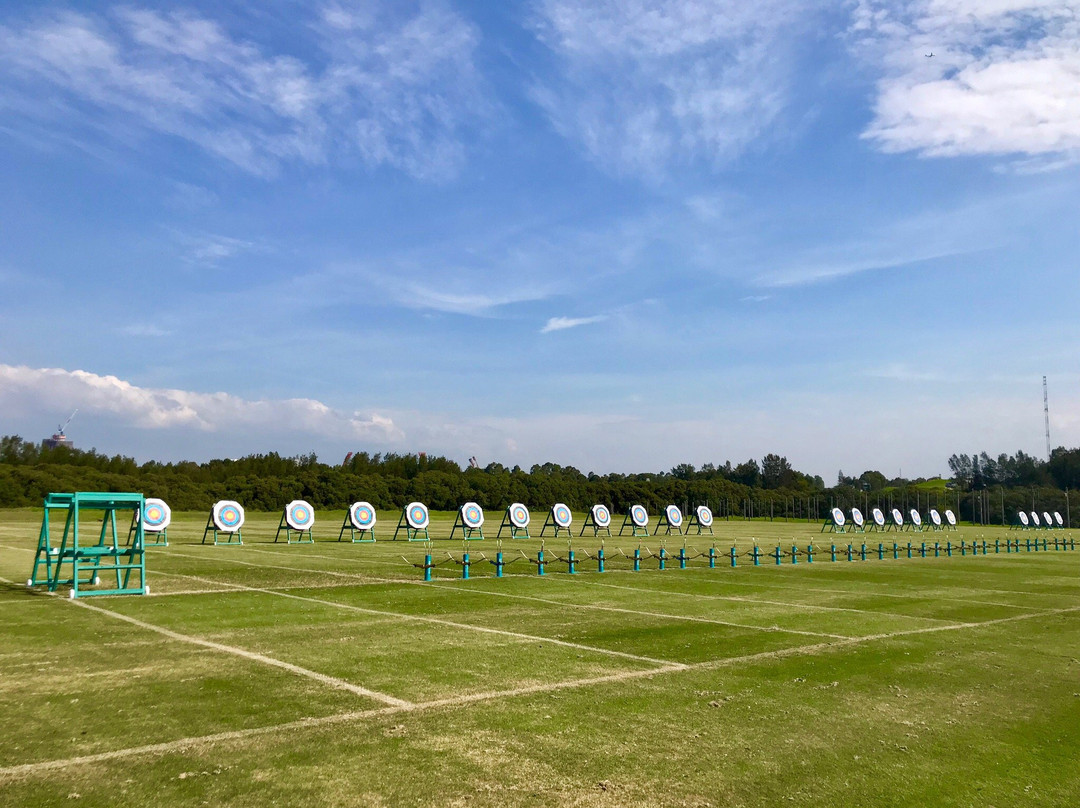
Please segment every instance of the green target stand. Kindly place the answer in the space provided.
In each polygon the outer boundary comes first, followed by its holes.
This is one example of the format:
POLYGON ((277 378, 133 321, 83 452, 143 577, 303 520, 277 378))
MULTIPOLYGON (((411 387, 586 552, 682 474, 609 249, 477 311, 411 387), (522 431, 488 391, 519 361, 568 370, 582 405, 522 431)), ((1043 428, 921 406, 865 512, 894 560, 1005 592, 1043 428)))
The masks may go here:
POLYGON ((311 505, 303 500, 295 500, 284 506, 275 537, 274 542, 277 543, 283 530, 286 535, 287 544, 298 543, 314 543, 312 532, 315 519, 314 511, 311 505))
POLYGON ((223 500, 216 503, 212 508, 203 534, 201 543, 205 544, 208 536, 212 531, 214 545, 242 545, 242 527, 245 520, 245 513, 243 507, 234 501, 223 500))
POLYGON ((463 540, 484 540, 482 528, 484 521, 483 509, 476 503, 470 501, 460 506, 455 517, 450 536, 452 540, 460 528, 463 540))
POLYGON ((163 500, 152 498, 145 498, 144 507, 139 511, 134 511, 128 533, 128 543, 131 543, 139 523, 141 521, 144 538, 143 547, 162 546, 168 546, 168 538, 167 529, 171 521, 171 509, 163 500))
POLYGON ((540 536, 544 537, 548 527, 553 528, 554 536, 558 538, 561 531, 571 538, 573 537, 572 528, 572 513, 568 506, 562 503, 556 503, 551 508, 542 528, 540 536))
POLYGON ((611 526, 611 517, 610 510, 604 504, 595 504, 590 510, 587 515, 580 532, 579 536, 583 536, 588 528, 592 528, 594 537, 603 532, 609 537, 611 537, 610 524, 611 526))
POLYGON ((497 535, 497 539, 501 537, 504 529, 508 529, 511 539, 530 539, 529 526, 531 519, 531 515, 527 507, 521 503, 513 503, 505 510, 497 535))
POLYGON ((32 573, 27 582, 27 587, 45 586, 49 592, 55 592, 61 585, 70 585, 69 597, 76 598, 98 595, 149 594, 145 568, 144 532, 141 518, 136 521, 135 530, 129 533, 127 543, 121 543, 117 531, 117 512, 141 513, 146 502, 141 493, 76 492, 72 493, 51 493, 43 500, 44 512, 32 573), (79 533, 88 512, 101 514, 100 531, 95 527, 96 539, 85 540, 79 533), (101 573, 115 573, 115 586, 88 590, 82 587, 101 585, 101 573), (62 520, 64 525, 59 544, 55 543, 52 533, 52 522, 62 520))
POLYGON ((650 535, 649 528, 649 517, 646 508, 639 504, 630 506, 622 524, 618 535, 622 536, 627 528, 631 528, 631 535, 635 537, 647 537, 650 535))
POLYGON ((350 533, 351 543, 376 543, 375 526, 377 520, 375 508, 367 501, 360 501, 352 504, 345 515, 339 534, 338 541, 342 541, 346 528, 350 533))
POLYGON ((430 525, 430 516, 426 505, 419 502, 411 502, 403 510, 392 540, 396 541, 400 531, 405 530, 407 541, 430 541, 429 529, 430 525))
POLYGON ((830 518, 824 522, 820 532, 822 533, 826 532, 845 533, 847 520, 842 510, 837 507, 833 507, 830 512, 830 518))
POLYGON ((697 506, 691 513, 689 517, 689 522, 686 529, 688 534, 691 529, 696 527, 696 534, 700 535, 705 532, 714 536, 713 525, 713 515, 711 509, 706 506, 697 506))
POLYGON ((653 532, 653 535, 658 535, 662 527, 665 531, 664 535, 669 535, 674 532, 682 536, 683 516, 681 510, 675 504, 671 504, 665 507, 653 532))
POLYGON ((1010 529, 1015 530, 1026 530, 1031 529, 1030 520, 1026 512, 1022 511, 1017 511, 1017 518, 1012 524, 1010 529))

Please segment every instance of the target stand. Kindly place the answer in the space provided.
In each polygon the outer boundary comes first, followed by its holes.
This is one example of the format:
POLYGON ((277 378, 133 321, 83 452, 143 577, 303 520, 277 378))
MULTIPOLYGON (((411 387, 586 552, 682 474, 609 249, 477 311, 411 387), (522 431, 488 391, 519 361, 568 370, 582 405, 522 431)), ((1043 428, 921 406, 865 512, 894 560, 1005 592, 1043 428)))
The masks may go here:
POLYGON ((678 534, 682 535, 683 516, 681 511, 676 505, 672 504, 665 507, 653 532, 653 535, 658 535, 662 527, 665 529, 665 535, 670 535, 673 531, 678 534))
POLYGON ((368 502, 355 502, 349 508, 344 518, 339 534, 338 542, 342 541, 345 529, 350 530, 350 538, 352 543, 376 543, 375 533, 376 515, 375 509, 368 502), (361 538, 356 538, 358 533, 361 538))
POLYGON ((958 530, 957 518, 954 512, 950 509, 946 509, 944 513, 946 523, 945 526, 945 530, 954 531, 958 530))
POLYGON ((284 507, 275 536, 274 543, 278 542, 281 533, 284 529, 286 534, 287 544, 298 543, 314 543, 312 532, 314 521, 314 511, 311 505, 303 500, 294 500, 284 507))
POLYGON ((858 533, 862 533, 866 532, 866 528, 865 519, 860 509, 856 507, 851 509, 851 523, 852 531, 858 533))
POLYGON ((687 526, 687 533, 696 526, 698 536, 707 531, 710 535, 714 535, 713 526, 713 515, 710 508, 706 506, 697 506, 691 513, 689 517, 689 522, 687 526))
POLYGON ((572 513, 568 507, 562 503, 556 503, 550 510, 541 531, 541 538, 545 535, 546 531, 549 526, 554 529, 554 535, 557 539, 560 535, 560 531, 564 531, 566 535, 572 538, 572 513))
POLYGON ((923 523, 921 515, 916 509, 911 509, 909 514, 910 519, 906 529, 916 532, 924 532, 925 529, 923 523))
POLYGON ((463 540, 483 540, 482 526, 484 521, 483 509, 476 502, 468 502, 459 507, 449 538, 453 539, 456 533, 460 529, 463 540))
POLYGON ((942 531, 944 528, 941 515, 936 509, 931 509, 929 513, 931 522, 932 531, 942 531))
POLYGON ((649 519, 647 509, 642 505, 633 505, 628 510, 621 528, 618 535, 622 536, 626 528, 630 527, 632 531, 631 535, 635 537, 647 537, 650 535, 649 530, 649 519))
POLYGON ((503 530, 508 528, 511 539, 530 539, 529 526, 531 516, 527 507, 521 503, 512 503, 505 512, 497 534, 497 539, 501 537, 503 530))
POLYGON ((154 498, 146 498, 143 509, 139 511, 133 511, 131 524, 128 533, 128 543, 130 544, 140 521, 143 529, 144 539, 143 547, 162 546, 168 546, 167 528, 171 522, 171 508, 162 500, 154 498))
POLYGON ((610 530, 611 520, 611 515, 609 509, 604 504, 595 504, 590 510, 587 515, 580 532, 579 536, 583 536, 586 530, 591 527, 592 528, 594 537, 603 532, 609 537, 612 535, 610 530))
POLYGON ((820 532, 824 533, 826 531, 838 533, 846 533, 846 518, 841 508, 833 507, 830 513, 830 518, 824 522, 820 532))
POLYGON ((891 511, 892 520, 885 530, 890 531, 894 530, 900 532, 904 531, 904 521, 903 516, 900 510, 894 507, 891 511))
POLYGON ((884 514, 881 509, 876 507, 872 509, 871 516, 871 522, 868 527, 868 532, 887 532, 886 519, 884 514))
POLYGON ((50 493, 43 499, 44 511, 31 577, 26 581, 29 588, 44 585, 49 592, 55 592, 62 585, 70 585, 69 598, 76 598, 98 595, 149 594, 145 570, 144 533, 141 519, 136 521, 134 532, 129 532, 129 542, 121 545, 117 531, 116 511, 142 513, 145 503, 142 493, 113 493, 78 492, 74 493, 50 493), (79 532, 86 511, 102 513, 102 523, 95 542, 81 542, 79 532), (52 511, 63 511, 64 530, 59 545, 54 545, 51 533, 52 511), (82 587, 100 585, 102 572, 115 572, 115 587, 87 590, 82 587), (70 577, 65 577, 65 569, 69 570, 70 577))
POLYGON ((400 532, 405 529, 407 541, 430 541, 429 529, 430 523, 430 517, 426 504, 414 502, 407 505, 403 510, 396 528, 393 539, 396 541, 400 532))
POLYGON ((234 501, 218 501, 213 507, 208 517, 201 543, 205 544, 208 535, 212 532, 214 545, 242 545, 242 527, 245 518, 244 508, 234 501), (227 536, 224 540, 219 537, 222 535, 227 536))

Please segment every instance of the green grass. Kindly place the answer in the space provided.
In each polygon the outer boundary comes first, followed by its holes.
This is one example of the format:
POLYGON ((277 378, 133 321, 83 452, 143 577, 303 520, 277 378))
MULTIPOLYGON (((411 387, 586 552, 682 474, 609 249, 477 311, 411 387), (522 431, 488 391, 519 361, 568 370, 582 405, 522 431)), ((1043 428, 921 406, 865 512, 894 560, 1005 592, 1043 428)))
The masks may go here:
MULTIPOLYGON (((817 523, 717 522, 715 537, 687 537, 690 555, 718 547, 716 569, 697 556, 684 571, 671 559, 662 573, 654 556, 635 574, 628 559, 639 540, 605 538, 609 570, 601 575, 588 557, 574 577, 556 562, 541 579, 528 561, 515 561, 502 580, 492 577, 497 521, 486 526, 489 539, 467 544, 475 565, 467 582, 453 561, 438 567, 430 584, 420 580, 425 545, 389 541, 398 514, 381 513, 378 544, 335 542, 344 513, 319 513, 314 545, 273 543, 278 514, 248 514, 243 547, 200 545, 205 514, 175 514, 168 548, 148 548, 150 596, 89 598, 79 603, 26 590, 41 513, 9 509, 0 519, 0 805, 192 805, 817 805, 1074 805, 1080 789, 1080 551, 993 553, 994 540, 1036 535, 969 526, 956 533, 821 534, 817 523), (991 554, 892 559, 891 542, 969 542, 986 537, 991 554), (756 539, 764 550, 816 543, 815 562, 752 565, 746 555, 756 539), (829 561, 829 543, 869 545, 868 561, 829 561), (734 542, 741 557, 733 570, 725 555, 734 542), (878 561, 879 540, 890 550, 878 561)), ((436 560, 460 559, 465 544, 448 540, 453 514, 433 514, 436 560)), ((540 542, 504 540, 506 558, 536 555, 540 542)), ((600 539, 574 537, 573 549, 596 554, 600 539)), ((566 556, 567 541, 547 539, 546 554, 566 556)), ((662 537, 649 537, 640 546, 658 554, 662 537)), ((683 539, 669 536, 665 550, 677 554, 683 539)))

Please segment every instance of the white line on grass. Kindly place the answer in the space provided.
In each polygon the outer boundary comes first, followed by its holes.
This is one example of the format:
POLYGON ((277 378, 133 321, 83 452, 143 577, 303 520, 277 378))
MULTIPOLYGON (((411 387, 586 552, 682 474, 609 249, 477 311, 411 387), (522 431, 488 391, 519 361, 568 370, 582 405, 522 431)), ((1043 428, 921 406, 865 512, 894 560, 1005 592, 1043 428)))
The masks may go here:
POLYGON ((187 750, 191 747, 352 722, 372 718, 444 708, 453 708, 481 702, 640 679, 647 679, 671 673, 707 670, 742 664, 809 654, 905 636, 982 627, 1080 611, 1080 607, 1072 607, 979 622, 921 628, 805 645, 685 665, 672 665, 649 670, 625 671, 597 676, 488 692, 470 694, 400 706, 343 713, 313 718, 306 718, 275 725, 196 736, 165 742, 69 758, 22 764, 0 768, 0 780, 9 780, 78 766, 127 758, 138 759, 151 754, 165 754, 187 750))

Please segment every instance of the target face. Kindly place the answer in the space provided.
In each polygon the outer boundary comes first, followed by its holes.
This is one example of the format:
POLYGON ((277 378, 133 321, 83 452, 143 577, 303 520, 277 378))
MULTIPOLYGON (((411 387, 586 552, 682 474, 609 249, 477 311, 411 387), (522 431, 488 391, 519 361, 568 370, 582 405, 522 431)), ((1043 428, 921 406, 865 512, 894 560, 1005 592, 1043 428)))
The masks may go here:
POLYGON ((562 528, 569 528, 572 522, 572 515, 570 510, 565 504, 557 503, 552 508, 552 518, 555 524, 562 528))
POLYGON ((676 505, 670 505, 666 507, 665 512, 668 521, 671 526, 677 527, 681 526, 683 519, 681 511, 676 505))
POLYGON ((835 525, 842 526, 845 524, 846 520, 845 516, 842 510, 835 506, 831 511, 831 515, 835 525))
POLYGON ((903 518, 902 514, 900 510, 893 508, 891 514, 895 525, 899 526, 903 526, 903 518))
POLYGON ((426 529, 429 524, 429 516, 427 506, 422 503, 414 502, 406 506, 406 519, 409 526, 414 529, 426 529))
POLYGON ((941 517, 939 513, 936 509, 931 509, 930 512, 931 521, 932 521, 934 525, 939 526, 941 525, 942 521, 941 517))
POLYGON ((481 527, 484 521, 484 516, 482 508, 474 502, 468 502, 461 506, 461 518, 466 527, 473 529, 481 527))
POLYGON ((874 508, 872 511, 872 517, 876 525, 880 527, 885 526, 885 517, 882 511, 878 508, 874 508))
POLYGON ((911 521, 914 525, 918 526, 922 524, 922 519, 920 513, 915 509, 910 509, 910 517, 911 521))
POLYGON ((1039 516, 1036 512, 1032 511, 1030 514, 1032 524, 1035 526, 1039 526, 1041 525, 1039 516))
POLYGON ((641 505, 634 505, 630 507, 629 513, 632 523, 638 527, 646 527, 648 524, 648 513, 645 507, 641 505))
POLYGON ((956 526, 957 522, 956 517, 954 513, 950 508, 945 511, 945 516, 946 520, 950 526, 956 526))
POLYGON ((171 511, 169 507, 162 499, 148 498, 145 502, 141 515, 141 519, 144 531, 155 532, 164 531, 169 525, 171 521, 171 511))
POLYGON ((595 524, 600 527, 606 527, 610 524, 611 518, 610 512, 605 505, 597 504, 592 507, 592 514, 595 524))
POLYGON ((851 512, 852 520, 855 525, 860 527, 864 525, 864 518, 862 513, 860 509, 856 508, 852 508, 851 512))
POLYGON ((1053 515, 1055 521, 1058 527, 1064 527, 1064 520, 1059 512, 1054 512, 1053 515))
POLYGON ((303 500, 294 500, 287 505, 285 509, 285 516, 286 524, 294 530, 305 531, 310 529, 314 523, 314 511, 311 505, 307 502, 303 500))
POLYGON ((1025 512, 1021 511, 1017 514, 1022 525, 1026 526, 1030 523, 1028 515, 1025 512))
POLYGON ((238 532, 243 525, 245 516, 243 507, 234 501, 220 501, 213 506, 212 519, 215 526, 219 531, 233 533, 238 532))
POLYGON ((361 530, 370 530, 374 528, 377 519, 375 510, 370 503, 361 501, 351 504, 349 511, 350 521, 354 528, 361 530))
POLYGON ((713 515, 710 509, 706 506, 699 506, 695 509, 699 524, 705 527, 711 526, 713 522, 713 515))
POLYGON ((511 523, 514 527, 523 529, 529 525, 530 519, 530 513, 527 507, 520 503, 514 503, 510 505, 508 510, 511 523))
POLYGON ((1042 512, 1042 518, 1043 524, 1049 527, 1052 527, 1054 523, 1051 515, 1047 512, 1042 512))

